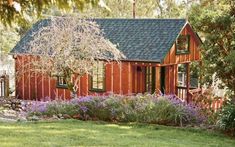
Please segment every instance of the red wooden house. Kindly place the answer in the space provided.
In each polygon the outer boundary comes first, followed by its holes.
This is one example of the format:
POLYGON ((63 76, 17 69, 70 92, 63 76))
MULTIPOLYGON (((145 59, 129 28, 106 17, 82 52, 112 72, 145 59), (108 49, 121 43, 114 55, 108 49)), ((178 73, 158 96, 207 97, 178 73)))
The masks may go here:
MULTIPOLYGON (((100 61, 94 69, 92 78, 85 74, 79 81, 80 86, 77 92, 78 96, 86 95, 90 95, 95 93, 102 94, 110 92, 120 94, 132 94, 149 92, 150 93, 162 91, 167 94, 181 94, 180 97, 185 98, 189 94, 190 86, 190 78, 189 74, 190 68, 190 63, 201 59, 200 50, 201 40, 186 20, 182 19, 97 19, 93 20, 96 21, 104 32, 106 37, 113 43, 118 45, 118 49, 122 51, 127 58, 119 63, 120 64, 113 62, 106 64, 100 61), (187 75, 185 79, 186 83, 185 87, 181 87, 185 92, 179 91, 178 78, 178 68, 179 64, 184 64, 187 68, 187 75)), ((42 99, 49 96, 51 99, 60 98, 66 99, 70 97, 70 92, 66 89, 66 85, 62 77, 57 78, 44 76, 32 76, 29 79, 27 75, 22 75, 16 83, 16 96, 21 99, 42 99)), ((42 26, 47 24, 48 19, 38 21, 18 43, 12 51, 15 57, 16 71, 18 71, 19 65, 29 61, 27 59, 22 53, 27 49, 27 42, 32 39, 31 34, 36 31, 42 26)))

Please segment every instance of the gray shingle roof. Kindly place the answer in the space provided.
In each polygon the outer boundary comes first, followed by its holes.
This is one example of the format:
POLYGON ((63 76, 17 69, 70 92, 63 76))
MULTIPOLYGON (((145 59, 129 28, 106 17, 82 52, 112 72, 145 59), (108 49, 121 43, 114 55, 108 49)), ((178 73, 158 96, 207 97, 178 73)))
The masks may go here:
MULTIPOLYGON (((98 23, 105 34, 105 37, 109 39, 113 43, 118 45, 118 49, 122 51, 127 58, 127 60, 140 61, 150 61, 161 62, 169 51, 173 45, 176 39, 180 32, 183 28, 186 23, 186 19, 93 19, 98 23)), ((36 23, 26 34, 18 43, 13 49, 10 53, 23 53, 26 48, 27 50, 27 43, 32 39, 31 34, 37 31, 40 27, 48 25, 49 19, 45 19, 36 23)))

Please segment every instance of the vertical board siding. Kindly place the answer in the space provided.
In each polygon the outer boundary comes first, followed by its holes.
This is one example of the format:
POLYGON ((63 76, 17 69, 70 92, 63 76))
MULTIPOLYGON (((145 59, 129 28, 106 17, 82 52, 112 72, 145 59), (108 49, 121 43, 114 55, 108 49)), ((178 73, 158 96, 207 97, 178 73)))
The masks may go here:
POLYGON ((178 65, 176 65, 178 64, 174 65, 174 74, 175 78, 174 81, 175 79, 174 84, 174 92, 177 96, 178 90, 177 91, 178 79, 178 65))
POLYGON ((36 78, 35 73, 31 71, 30 74, 30 91, 29 89, 30 93, 30 99, 35 100, 36 100, 36 83, 35 85, 36 81, 36 78))
MULTIPOLYGON (((114 72, 113 68, 114 70, 113 66, 113 62, 111 65, 111 76, 110 74, 111 78, 111 91, 113 94, 114 90, 114 72)), ((108 75, 107 74, 107 76, 108 76, 108 75)))
POLYGON ((42 75, 38 73, 36 75, 38 76, 36 76, 37 90, 36 88, 37 94, 36 99, 38 100, 42 99, 42 75))
POLYGON ((24 74, 23 80, 23 84, 24 88, 23 93, 23 99, 30 99, 29 96, 30 91, 29 90, 29 83, 30 85, 29 80, 29 70, 27 64, 28 60, 29 62, 28 57, 25 58, 23 58, 24 71, 23 76, 24 74))
POLYGON ((119 65, 119 77, 120 75, 119 79, 120 77, 119 82, 119 87, 120 85, 119 89, 119 91, 120 89, 119 94, 123 94, 122 87, 122 62, 120 62, 119 65))
POLYGON ((119 64, 115 62, 114 64, 113 62, 113 84, 114 82, 113 87, 113 92, 117 94, 120 92, 120 77, 121 77, 119 73, 120 73, 120 65, 119 64))
POLYGON ((43 80, 43 97, 44 99, 48 99, 49 97, 49 77, 46 75, 42 76, 44 77, 43 80))
POLYGON ((55 100, 57 95, 56 94, 56 88, 55 90, 56 84, 56 79, 54 78, 50 78, 50 88, 51 98, 50 96, 51 100, 55 100))
POLYGON ((107 65, 106 63, 105 70, 105 81, 106 79, 105 83, 106 91, 108 92, 112 92, 112 79, 111 81, 112 75, 112 63, 108 63, 107 65))
POLYGON ((63 100, 64 98, 64 93, 62 88, 57 88, 58 90, 58 99, 63 100))
POLYGON ((131 94, 132 92, 132 84, 133 86, 132 78, 132 74, 133 70, 132 72, 132 67, 130 62, 128 62, 128 85, 129 83, 128 88, 128 94, 131 94))
POLYGON ((177 64, 184 63, 188 63, 192 61, 199 61, 201 58, 200 53, 199 42, 196 37, 192 30, 192 28, 188 25, 186 25, 185 29, 184 27, 181 33, 183 35, 190 35, 190 44, 189 53, 187 54, 176 54, 176 45, 174 44, 165 58, 162 65, 160 66, 166 66, 165 81, 165 86, 166 94, 177 94, 177 89, 176 91, 178 79, 178 68, 177 64))
POLYGON ((65 93, 65 98, 66 100, 70 99, 71 95, 70 91, 66 89, 64 89, 65 93))
POLYGON ((158 65, 155 70, 156 70, 155 75, 156 76, 155 79, 155 86, 156 90, 155 90, 159 95, 159 93, 161 89, 161 83, 160 70, 161 69, 158 65))
MULTIPOLYGON (((68 89, 56 88, 57 82, 57 78, 53 77, 49 77, 40 73, 32 72, 31 73, 29 69, 25 69, 24 74, 17 76, 16 87, 16 93, 19 99, 36 100, 43 100, 66 99, 70 98, 70 92, 68 89)), ((78 83, 78 87, 77 92, 78 96, 84 96, 90 94, 103 94, 107 92, 121 93, 126 94, 132 92, 132 85, 128 82, 132 82, 132 76, 130 75, 132 72, 132 68, 131 64, 127 62, 122 64, 122 66, 116 62, 111 62, 106 65, 105 81, 106 91, 102 93, 97 93, 89 91, 89 86, 88 81, 89 79, 87 74, 79 78, 78 83)), ((16 72, 19 71, 19 65, 26 64, 31 60, 26 56, 17 56, 16 61, 16 72)), ((75 75, 70 79, 75 81, 76 76, 75 75)))
POLYGON ((181 34, 185 35, 188 34, 190 35, 190 45, 189 54, 184 54, 176 55, 176 48, 175 43, 172 47, 169 52, 166 56, 164 60, 162 65, 176 64, 188 62, 196 60, 200 60, 201 59, 200 54, 200 50, 198 41, 197 41, 193 32, 191 28, 187 25, 182 31, 181 34))
POLYGON ((16 97, 19 98, 23 99, 23 88, 24 90, 23 83, 23 78, 22 80, 23 76, 22 73, 20 73, 18 72, 20 67, 20 65, 24 64, 22 62, 22 58, 20 57, 18 58, 16 58, 15 70, 16 72, 16 83, 15 81, 16 85, 16 97))
POLYGON ((132 86, 133 84, 132 88, 132 92, 135 93, 137 92, 137 72, 136 71, 137 67, 136 66, 132 66, 132 72, 133 70, 132 75, 133 75, 132 78, 132 86))
POLYGON ((171 77, 172 75, 171 82, 171 93, 173 94, 177 93, 176 92, 177 81, 174 79, 177 79, 178 75, 177 71, 176 73, 176 69, 175 66, 177 65, 172 65, 171 68, 171 77))
POLYGON ((121 74, 121 86, 122 90, 121 88, 122 94, 126 94, 124 95, 128 94, 129 84, 129 76, 130 72, 129 74, 128 69, 129 67, 127 61, 126 63, 124 62, 122 63, 121 74))
POLYGON ((89 89, 88 84, 88 75, 83 75, 80 79, 80 85, 81 91, 80 95, 83 96, 88 95, 88 87, 89 89))
POLYGON ((137 71, 137 67, 136 65, 133 65, 132 69, 131 67, 132 71, 128 74, 131 74, 132 76, 132 86, 131 90, 132 88, 132 93, 141 93, 145 92, 145 67, 143 66, 139 66, 138 68, 141 68, 141 71, 137 71))

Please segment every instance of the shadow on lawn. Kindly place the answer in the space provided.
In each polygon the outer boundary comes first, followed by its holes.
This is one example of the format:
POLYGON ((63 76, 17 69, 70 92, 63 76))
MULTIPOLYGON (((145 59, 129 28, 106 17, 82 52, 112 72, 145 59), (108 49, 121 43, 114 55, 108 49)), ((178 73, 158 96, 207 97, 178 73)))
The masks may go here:
MULTIPOLYGON (((185 127, 171 126, 167 126, 155 124, 137 123, 109 123, 101 121, 97 121, 99 122, 92 122, 98 125, 104 125, 108 127, 123 129, 142 129, 140 128, 146 129, 160 131, 166 131, 173 130, 183 132, 198 133, 196 134, 205 133, 208 135, 216 136, 219 137, 223 137, 227 135, 222 134, 220 131, 216 130, 210 130, 204 129, 197 127, 185 127)), ((232 138, 231 136, 230 138, 232 138)))

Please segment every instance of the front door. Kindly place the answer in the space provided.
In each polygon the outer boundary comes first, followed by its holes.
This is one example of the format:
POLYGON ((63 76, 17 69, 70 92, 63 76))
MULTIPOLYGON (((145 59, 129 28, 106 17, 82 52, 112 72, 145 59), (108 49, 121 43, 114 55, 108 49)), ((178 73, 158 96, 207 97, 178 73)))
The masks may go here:
POLYGON ((146 67, 145 70, 145 92, 147 92, 153 94, 155 91, 155 74, 156 76, 155 71, 155 67, 146 67))

